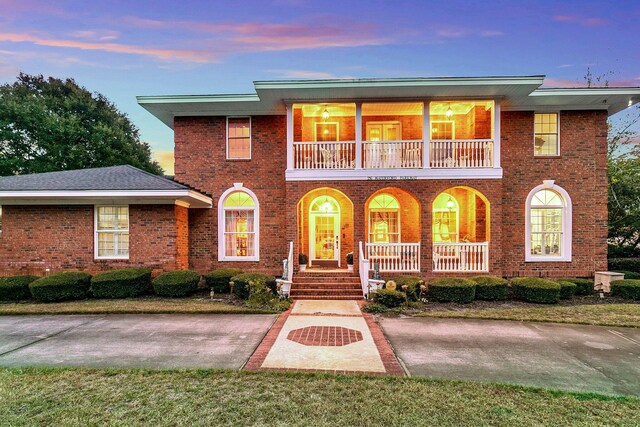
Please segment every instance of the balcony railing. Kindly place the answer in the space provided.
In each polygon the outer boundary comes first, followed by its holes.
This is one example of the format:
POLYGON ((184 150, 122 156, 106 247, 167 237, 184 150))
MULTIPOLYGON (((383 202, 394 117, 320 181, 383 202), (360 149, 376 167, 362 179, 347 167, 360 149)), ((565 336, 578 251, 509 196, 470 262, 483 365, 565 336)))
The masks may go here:
POLYGON ((378 266, 380 272, 420 272, 420 242, 416 243, 365 243, 366 256, 369 262, 369 269, 374 270, 378 266))
POLYGON ((395 141, 362 141, 363 155, 363 167, 366 169, 389 168, 423 168, 423 158, 423 140, 397 140, 395 141))
POLYGON ((355 169, 355 141, 341 141, 339 142, 294 142, 294 169, 327 169, 331 170, 340 169, 355 169))
POLYGON ((493 139, 484 139, 482 140, 432 140, 430 143, 430 168, 476 168, 493 167, 493 139))
POLYGON ((433 272, 485 272, 489 271, 489 247, 488 242, 480 242, 476 243, 433 243, 433 272))

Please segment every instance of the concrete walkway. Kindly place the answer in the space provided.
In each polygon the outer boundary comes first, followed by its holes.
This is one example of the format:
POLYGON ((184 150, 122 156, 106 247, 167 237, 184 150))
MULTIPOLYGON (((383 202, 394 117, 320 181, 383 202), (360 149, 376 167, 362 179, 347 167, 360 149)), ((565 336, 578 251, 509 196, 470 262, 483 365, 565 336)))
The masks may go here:
POLYGON ((146 315, 67 315, 45 316, 0 316, 0 366, 8 367, 25 366, 131 367, 166 368, 241 368, 261 341, 275 320, 275 315, 150 314, 146 315))
POLYGON ((357 301, 316 300, 297 300, 291 310, 279 318, 247 364, 246 369, 252 370, 313 371, 325 371, 341 373, 357 373, 403 375, 402 369, 372 316, 361 312, 360 306, 357 301))
POLYGON ((412 376, 419 376, 507 383, 556 388, 577 391, 640 395, 640 329, 545 323, 459 319, 407 318, 381 319, 382 327, 398 356, 412 376))

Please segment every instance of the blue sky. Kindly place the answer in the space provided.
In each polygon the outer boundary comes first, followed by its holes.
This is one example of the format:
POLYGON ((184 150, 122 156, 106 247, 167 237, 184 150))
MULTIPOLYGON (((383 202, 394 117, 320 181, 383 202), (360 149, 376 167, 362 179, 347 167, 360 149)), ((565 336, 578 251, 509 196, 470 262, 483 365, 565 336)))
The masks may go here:
MULTIPOLYGON (((166 166, 174 144, 172 131, 136 104, 135 95, 223 93, 252 93, 254 80, 293 78, 445 76, 546 74, 548 86, 578 86, 589 66, 594 74, 606 74, 612 86, 640 86, 640 52, 636 35, 640 14, 639 1, 421 1, 417 0, 321 1, 291 0, 224 1, 85 1, 0 0, 0 83, 12 82, 19 71, 74 79, 90 90, 105 94, 140 127, 142 137, 166 166)), ((624 120, 631 112, 616 115, 616 120, 624 120)))

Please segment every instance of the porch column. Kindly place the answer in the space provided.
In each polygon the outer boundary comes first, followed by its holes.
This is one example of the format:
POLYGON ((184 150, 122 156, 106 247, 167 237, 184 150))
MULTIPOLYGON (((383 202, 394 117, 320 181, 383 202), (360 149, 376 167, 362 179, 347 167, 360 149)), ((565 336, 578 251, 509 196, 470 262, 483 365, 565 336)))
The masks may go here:
POLYGON ((357 102, 355 112, 355 163, 355 169, 362 169, 362 103, 357 102))
POLYGON ((293 126, 293 104, 286 104, 286 127, 287 149, 287 170, 292 170, 294 165, 294 152, 293 141, 294 137, 293 126))
POLYGON ((493 158, 493 168, 500 168, 501 146, 501 134, 500 130, 501 124, 500 118, 501 110, 500 105, 500 101, 496 99, 495 103, 494 124, 494 135, 493 158))
POLYGON ((423 102, 423 157, 423 168, 430 168, 430 161, 429 157, 430 149, 430 129, 429 102, 423 102))

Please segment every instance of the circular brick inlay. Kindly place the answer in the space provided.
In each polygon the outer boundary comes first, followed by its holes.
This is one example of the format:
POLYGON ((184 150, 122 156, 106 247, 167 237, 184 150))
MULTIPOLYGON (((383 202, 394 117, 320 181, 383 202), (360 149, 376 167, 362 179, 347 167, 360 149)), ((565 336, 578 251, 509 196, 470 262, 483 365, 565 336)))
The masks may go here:
POLYGON ((343 346, 363 340, 362 333, 356 330, 337 326, 310 326, 293 330, 288 333, 287 339, 307 346, 343 346))

